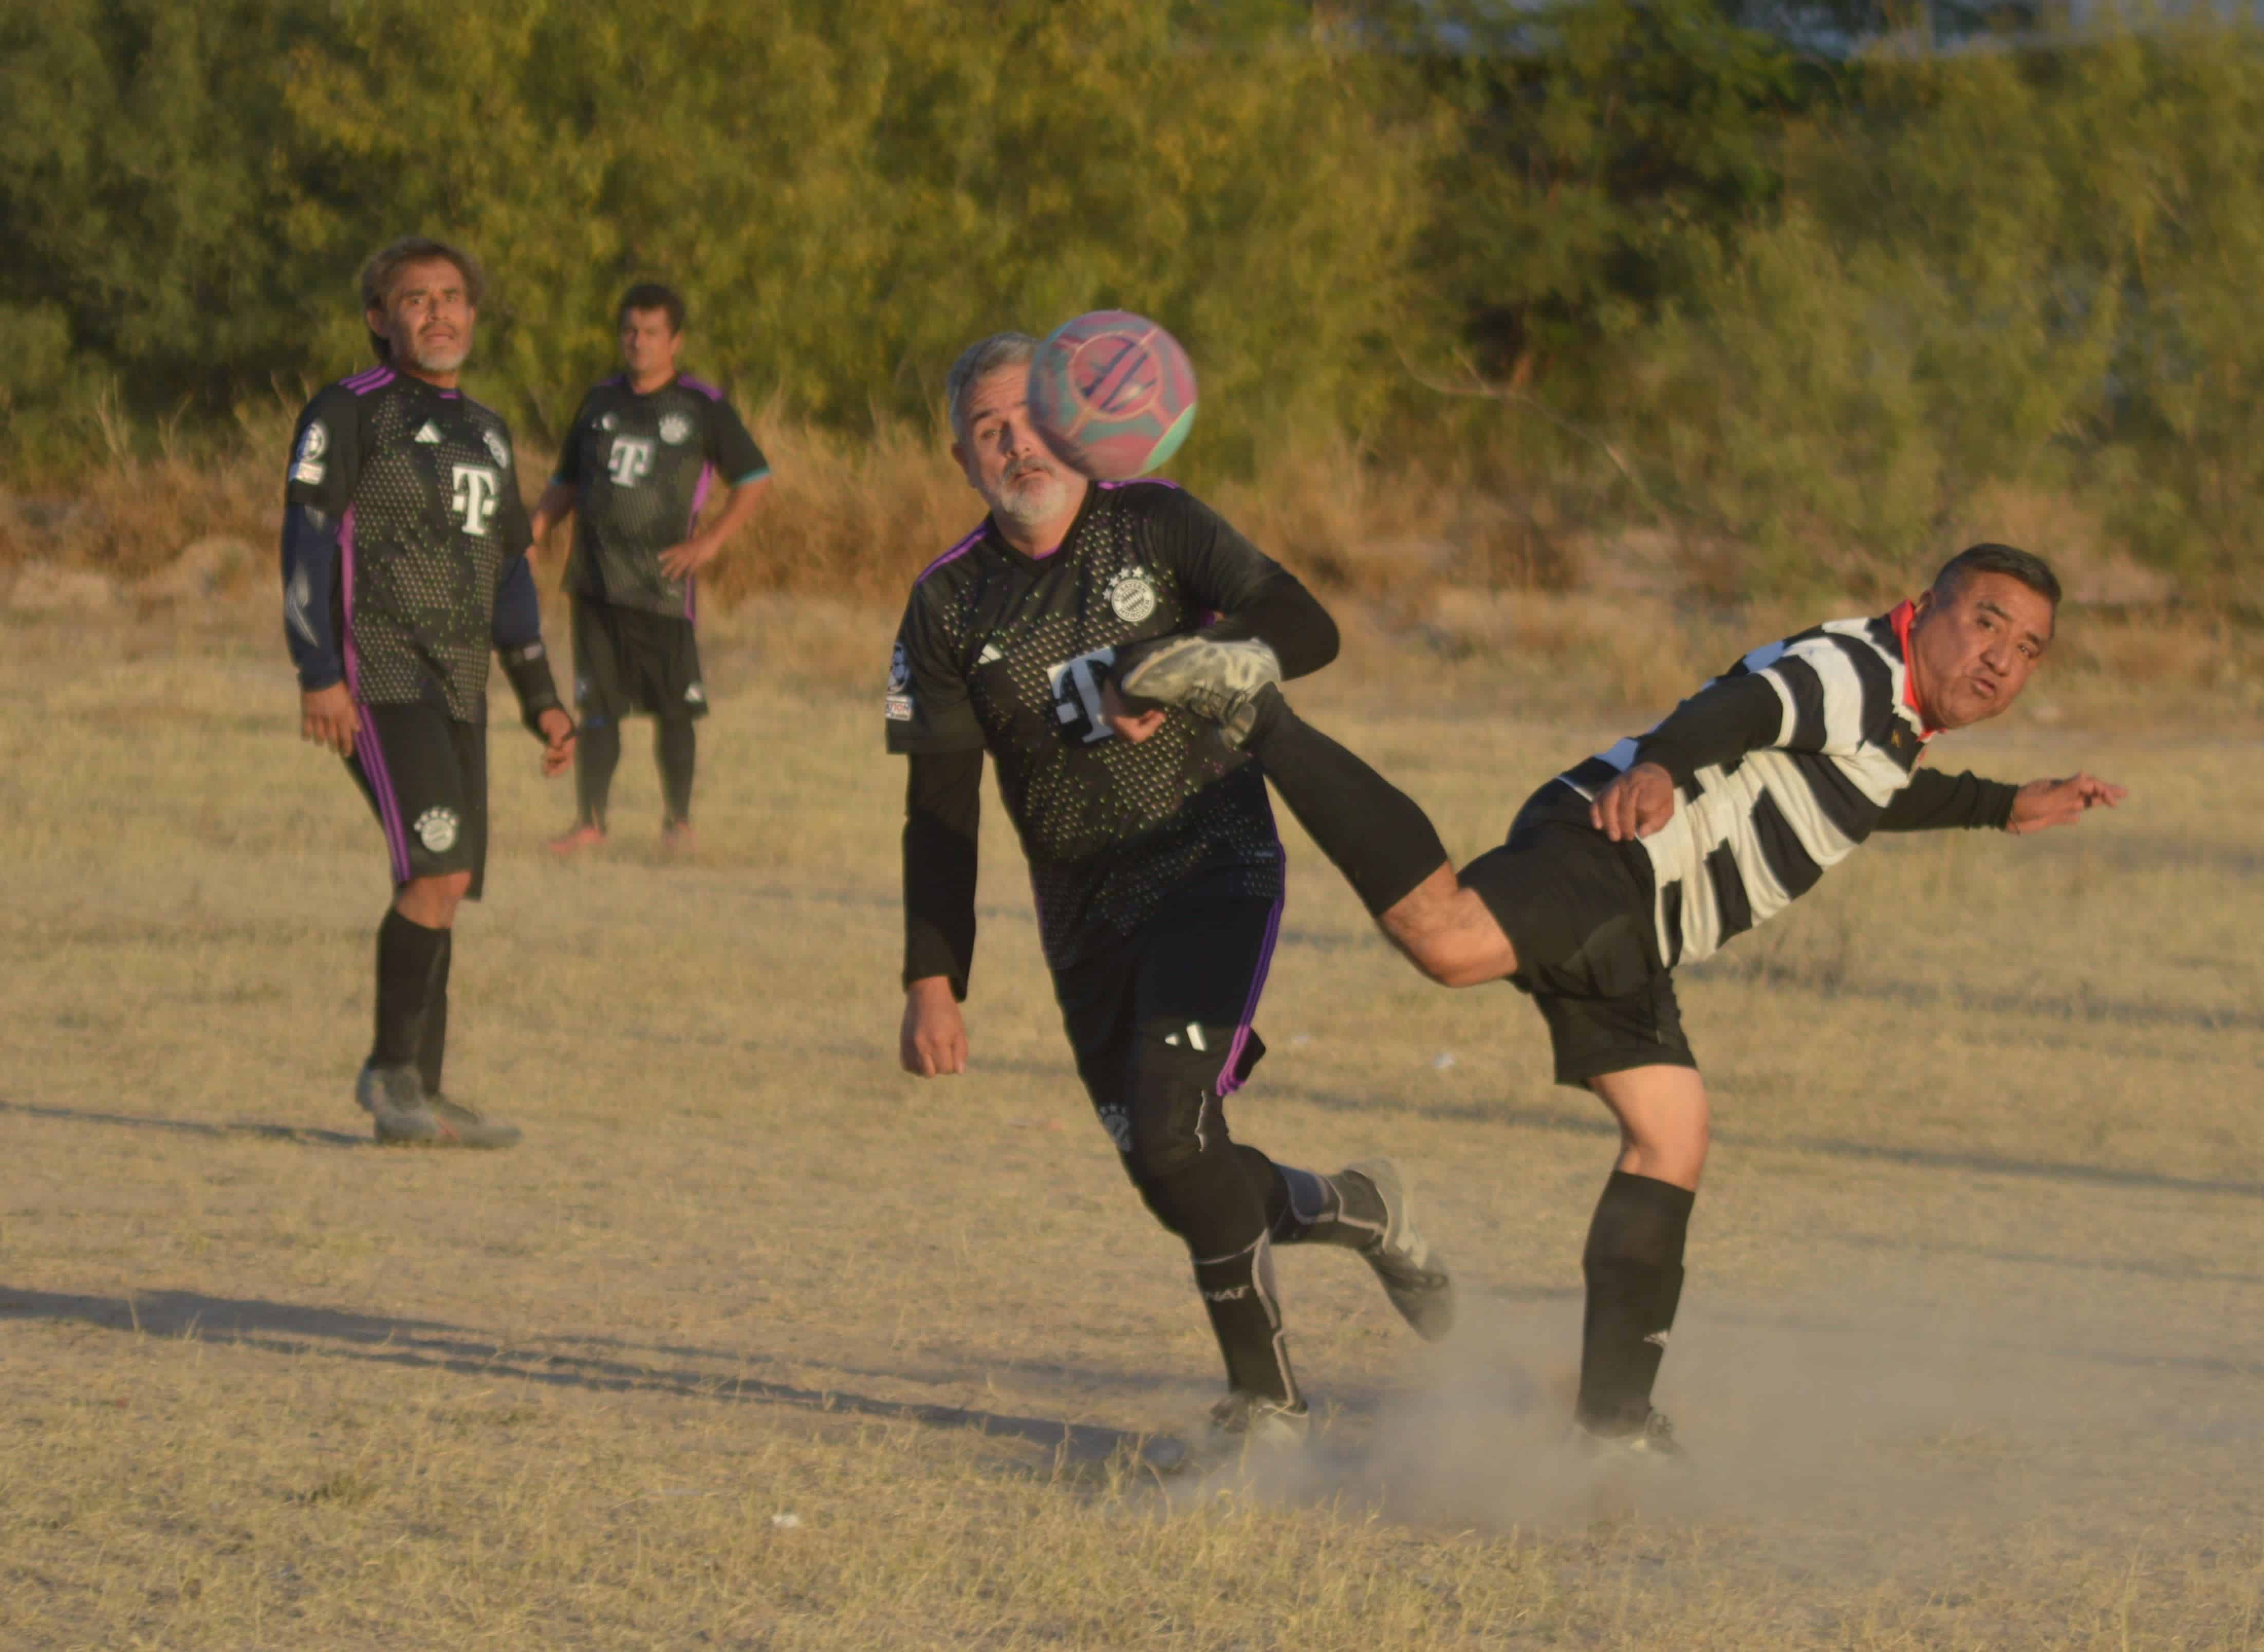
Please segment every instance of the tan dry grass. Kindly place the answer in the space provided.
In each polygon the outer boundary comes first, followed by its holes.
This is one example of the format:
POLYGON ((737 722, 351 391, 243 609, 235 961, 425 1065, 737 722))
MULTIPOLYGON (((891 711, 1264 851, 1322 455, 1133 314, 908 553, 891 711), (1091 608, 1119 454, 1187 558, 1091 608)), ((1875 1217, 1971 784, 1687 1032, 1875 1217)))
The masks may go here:
MULTIPOLYGON (((1294 833, 1292 908, 1262 1022, 1274 1051, 1236 1112, 1249 1140, 1323 1167, 1385 1147, 1419 1177, 1467 1288, 1469 1330, 1440 1352, 1415 1348, 1349 1257, 1282 1258, 1298 1358, 1331 1421, 1318 1466, 1300 1479, 1165 1491, 1107 1460, 1120 1434, 1186 1426, 1216 1381, 1181 1254, 1140 1212, 1078 1093, 1051 1010, 1010 834, 990 821, 973 1027, 977 1076, 923 1089, 893 1071, 896 787, 872 704, 763 652, 766 627, 713 639, 698 865, 661 870, 640 827, 657 793, 637 759, 623 766, 618 848, 573 869, 545 866, 538 844, 568 812, 514 731, 496 733, 498 842, 489 902, 465 919, 453 1083, 531 1127, 522 1150, 483 1161, 366 1148, 346 1092, 366 1025, 368 934, 383 901, 372 829, 334 763, 293 742, 289 683, 265 615, 214 612, 195 627, 8 622, 0 671, 0 828, 11 1057, 0 1094, 0 1646, 28 1648, 1128 1647, 2249 1648, 2258 1640, 2264 1126, 2252 1103, 2264 1054, 2253 743, 2190 730, 2111 740, 2031 725, 1969 742, 1972 760, 2014 775, 2093 763, 2138 787, 2128 813, 2035 843, 1948 837, 1869 849, 1788 918, 1687 981, 1685 1004, 1716 1090, 1722 1141, 1698 1214, 1690 1292, 1663 1392, 1699 1458, 1670 1488, 1598 1486, 1553 1441, 1573 1340, 1578 1236, 1610 1150, 1593 1106, 1549 1085, 1538 1025, 1511 992, 1440 993, 1389 959, 1334 878, 1294 833)), ((1527 786, 1622 728, 1616 714, 1548 728, 1497 713, 1519 695, 1487 663, 1401 653, 1396 674, 1310 685, 1300 699, 1429 804, 1460 855, 1485 845, 1527 786)), ((820 657, 858 629, 846 608, 810 620, 820 657)))

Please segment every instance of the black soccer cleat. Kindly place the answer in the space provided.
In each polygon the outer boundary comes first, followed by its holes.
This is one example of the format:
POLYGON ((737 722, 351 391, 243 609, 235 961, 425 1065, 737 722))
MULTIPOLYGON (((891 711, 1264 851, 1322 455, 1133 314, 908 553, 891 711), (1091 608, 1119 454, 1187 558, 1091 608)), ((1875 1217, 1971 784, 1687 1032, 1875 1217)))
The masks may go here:
POLYGON ((412 1065, 380 1066, 366 1062, 356 1080, 355 1102, 374 1118, 375 1139, 380 1145, 430 1144, 440 1140, 440 1127, 427 1101, 417 1069, 412 1065))
POLYGON ((1178 707, 1218 725, 1220 737, 1230 748, 1238 750, 1251 731, 1257 712, 1257 695, 1264 689, 1282 680, 1280 662, 1273 648, 1260 641, 1216 641, 1196 634, 1169 638, 1143 650, 1115 678, 1123 697, 1178 707))
POLYGON ((1454 1287, 1448 1268, 1414 1225, 1411 1198, 1394 1163, 1379 1158, 1360 1162, 1339 1172, 1338 1177, 1359 1177, 1375 1191, 1385 1213, 1382 1232, 1358 1251, 1376 1274, 1394 1308, 1419 1336, 1429 1341, 1440 1341, 1452 1330, 1455 1315, 1454 1287))

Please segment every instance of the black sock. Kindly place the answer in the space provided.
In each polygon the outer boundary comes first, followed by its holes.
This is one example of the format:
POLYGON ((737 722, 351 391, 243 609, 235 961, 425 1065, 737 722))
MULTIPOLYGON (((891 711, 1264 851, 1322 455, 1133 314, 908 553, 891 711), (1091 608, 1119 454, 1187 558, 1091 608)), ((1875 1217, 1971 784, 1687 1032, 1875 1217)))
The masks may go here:
POLYGON ((1298 718, 1277 688, 1269 685, 1259 695, 1257 718, 1243 748, 1255 755, 1291 813, 1346 879, 1372 915, 1381 915, 1447 863, 1449 857, 1424 811, 1359 757, 1298 718))
POLYGON ((1226 1362, 1230 1388, 1294 1407, 1303 1403, 1290 1366, 1273 1271, 1270 1238, 1262 1231, 1247 1247, 1226 1256, 1194 1258, 1194 1275, 1226 1362))
POLYGON ((448 942, 448 931, 420 926, 389 908, 377 933, 375 1039, 369 1061, 375 1066, 397 1066, 413 1063, 417 1058, 424 1031, 425 1011, 437 956, 448 942))
POLYGON ((696 753, 696 723, 687 719, 661 719, 656 726, 655 752, 662 779, 666 822, 671 825, 689 822, 696 753))
POLYGON ((442 941, 434 960, 426 996, 423 1031, 416 1062, 427 1096, 440 1095, 448 1023, 448 982, 453 953, 453 930, 442 931, 442 941))
POLYGON ((1587 1292, 1578 1414, 1582 1424, 1600 1434, 1625 1434, 1642 1429, 1651 1411, 1651 1395, 1677 1308, 1684 1276, 1682 1260, 1694 1192, 1657 1179, 1615 1170, 1594 1211, 1583 1259, 1587 1292))
POLYGON ((620 743, 619 725, 608 720, 593 719, 584 721, 578 731, 575 754, 577 785, 580 823, 604 829, 611 782, 620 758, 620 743))
POLYGON ((1278 1201, 1268 1199, 1270 1235, 1277 1244, 1315 1243, 1361 1250, 1381 1239, 1387 1224, 1382 1202, 1371 1183, 1355 1171, 1328 1176, 1292 1167, 1273 1167, 1281 1193, 1278 1201))

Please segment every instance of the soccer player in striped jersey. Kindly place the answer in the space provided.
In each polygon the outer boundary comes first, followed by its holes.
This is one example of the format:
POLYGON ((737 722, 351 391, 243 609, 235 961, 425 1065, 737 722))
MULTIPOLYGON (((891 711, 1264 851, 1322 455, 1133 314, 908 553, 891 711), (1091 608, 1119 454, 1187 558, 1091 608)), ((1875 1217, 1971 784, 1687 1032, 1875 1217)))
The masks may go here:
POLYGON ((540 631, 538 597, 526 557, 531 537, 506 424, 456 388, 471 342, 482 285, 479 266, 466 252, 439 242, 411 236, 381 250, 360 275, 365 318, 379 365, 321 390, 298 420, 287 487, 282 547, 286 639, 300 676, 303 736, 341 755, 378 816, 388 843, 394 897, 377 934, 375 1040, 355 1090, 381 1141, 500 1148, 519 1140, 518 1127, 490 1119, 441 1091, 454 918, 460 901, 480 899, 488 839, 486 727, 490 653, 498 653, 528 728, 544 743, 544 772, 555 775, 570 761, 576 729, 555 692, 540 631))
POLYGON ((1186 1243, 1230 1384, 1213 1416, 1214 1446, 1290 1445, 1305 1438, 1310 1414, 1290 1365, 1271 1258, 1276 1244, 1338 1245, 1361 1255, 1419 1335, 1443 1336, 1452 1318, 1451 1279, 1414 1227, 1397 1170, 1379 1158, 1328 1175, 1284 1165, 1230 1132, 1226 1106, 1265 1052, 1253 1025, 1283 910, 1284 859, 1262 777, 1197 719, 1158 710, 1132 714, 1117 700, 1109 670, 1121 649, 1199 627, 1207 637, 1263 637, 1281 670, 1294 677, 1325 666, 1339 647, 1335 624, 1305 587, 1194 496, 1165 481, 1095 484, 1057 460, 1030 424, 1026 390, 1035 340, 1007 332, 969 346, 946 380, 955 460, 990 509, 983 524, 919 574, 898 633, 883 709, 888 749, 910 758, 903 873, 906 931, 900 1061, 922 1079, 968 1070, 968 1040, 960 1008, 972 969, 981 787, 986 751, 1028 861, 1042 947, 1081 1081, 1137 1192, 1160 1222, 1186 1243))
POLYGON ((1591 1089, 1618 1119, 1622 1147, 1592 1221, 1584 1256, 1587 1298, 1577 1424, 1590 1441, 1671 1453, 1673 1432, 1650 1400, 1682 1287, 1685 1235, 1709 1141, 1707 1093, 1681 1025, 1671 975, 1786 907, 1874 832, 1985 827, 2021 835, 2068 822, 2127 793, 2086 773, 2015 786, 1919 767, 1934 735, 2002 714, 2049 651, 2061 589, 2042 559, 2006 546, 1980 544, 1950 559, 1925 593, 1882 616, 1832 622, 1752 650, 1650 731, 1567 770, 1526 801, 1504 844, 1455 872, 1427 817, 1362 760, 1295 717, 1259 644, 1179 637, 1127 663, 1118 680, 1130 704, 1172 703, 1218 721, 1230 743, 1256 756, 1292 811, 1352 883, 1388 937, 1427 977, 1453 987, 1506 978, 1532 996, 1549 1026, 1558 1083, 1591 1089))
POLYGON ((577 706, 582 720, 577 753, 577 820, 550 848, 565 856, 604 843, 610 786, 620 756, 620 720, 638 711, 655 717, 655 753, 664 790, 663 849, 676 855, 690 851, 697 721, 708 710, 696 642, 697 576, 748 521, 766 489, 770 467, 723 391, 677 368, 686 312, 682 297, 664 284, 640 282, 624 293, 616 320, 624 372, 590 390, 577 411, 532 523, 538 543, 570 510, 577 524, 564 584, 571 595, 577 706), (700 528, 697 519, 719 480, 729 495, 714 521, 700 528))

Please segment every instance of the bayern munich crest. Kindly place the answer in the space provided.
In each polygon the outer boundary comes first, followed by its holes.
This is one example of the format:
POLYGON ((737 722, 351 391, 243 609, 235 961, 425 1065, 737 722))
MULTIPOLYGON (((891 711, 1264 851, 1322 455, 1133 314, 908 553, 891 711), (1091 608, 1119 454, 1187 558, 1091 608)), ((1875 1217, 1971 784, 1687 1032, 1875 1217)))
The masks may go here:
POLYGON ((434 807, 424 811, 416 821, 414 829, 426 850, 434 854, 442 854, 453 848, 458 837, 460 822, 454 811, 445 807, 434 807))
POLYGON ((1107 599, 1113 611, 1120 620, 1128 624, 1136 624, 1149 618, 1157 607, 1158 596, 1151 576, 1144 568, 1134 568, 1124 570, 1108 588, 1107 599))
POLYGON ((658 434, 663 442, 670 446, 681 445, 692 433, 692 421, 682 414, 671 413, 663 417, 658 423, 658 434))
POLYGON ((483 432, 486 446, 498 467, 507 468, 511 463, 511 456, 509 446, 500 433, 491 429, 483 432))

